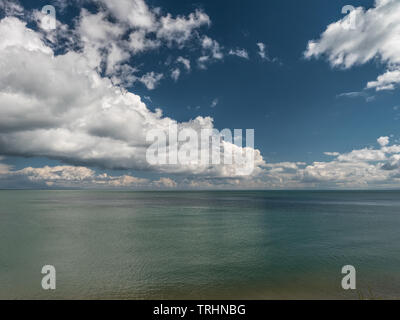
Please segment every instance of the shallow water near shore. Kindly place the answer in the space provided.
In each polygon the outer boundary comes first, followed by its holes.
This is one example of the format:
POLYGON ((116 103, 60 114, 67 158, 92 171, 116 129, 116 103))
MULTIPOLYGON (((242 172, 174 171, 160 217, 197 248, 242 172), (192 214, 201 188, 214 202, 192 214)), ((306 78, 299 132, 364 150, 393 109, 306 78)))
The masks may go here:
POLYGON ((14 191, 2 190, 0 194, 0 299, 343 299, 358 299, 360 294, 366 298, 400 298, 400 191, 262 191, 158 192, 90 191, 14 191), (341 287, 341 270, 344 265, 353 265, 357 271, 357 291, 344 291, 341 287), (41 270, 44 265, 54 265, 57 272, 57 287, 55 291, 44 291, 41 286, 41 270))

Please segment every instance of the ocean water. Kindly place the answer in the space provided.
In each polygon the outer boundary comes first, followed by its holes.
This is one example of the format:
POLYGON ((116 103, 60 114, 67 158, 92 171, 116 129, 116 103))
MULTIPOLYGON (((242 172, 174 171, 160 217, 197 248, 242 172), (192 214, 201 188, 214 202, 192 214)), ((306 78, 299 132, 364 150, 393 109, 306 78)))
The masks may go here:
POLYGON ((328 191, 324 192, 294 191, 198 192, 132 192, 110 191, 8 191, 0 191, 0 299, 321 299, 400 298, 400 192, 394 191, 328 191), (344 265, 353 265, 357 271, 357 290, 344 291, 341 287, 341 270, 344 265), (56 291, 44 291, 41 286, 43 265, 55 265, 57 285, 56 291))

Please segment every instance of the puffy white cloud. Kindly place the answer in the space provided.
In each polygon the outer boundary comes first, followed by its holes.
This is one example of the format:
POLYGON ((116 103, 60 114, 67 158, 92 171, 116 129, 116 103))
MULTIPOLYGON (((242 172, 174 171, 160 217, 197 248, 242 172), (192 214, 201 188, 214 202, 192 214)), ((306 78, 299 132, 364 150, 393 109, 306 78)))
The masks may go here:
POLYGON ((364 64, 373 60, 377 60, 387 65, 388 69, 386 73, 378 77, 377 81, 372 81, 367 84, 367 88, 374 88, 377 90, 392 90, 400 81, 400 52, 398 49, 400 46, 400 2, 397 0, 376 0, 373 8, 366 10, 361 7, 357 8, 344 18, 336 22, 329 25, 318 40, 309 41, 305 56, 307 58, 326 56, 331 65, 335 67, 341 67, 346 69, 354 66, 364 64), (349 28, 349 24, 350 20, 354 20, 353 27, 349 28))
POLYGON ((106 17, 106 13, 101 11, 95 14, 93 14, 82 8, 76 32, 79 36, 79 39, 82 43, 84 53, 90 62, 92 67, 100 68, 103 61, 107 60, 108 53, 110 53, 110 58, 107 65, 107 72, 110 74, 116 63, 120 62, 129 58, 129 54, 125 53, 123 49, 119 47, 118 42, 120 38, 125 33, 125 29, 120 25, 109 22, 106 17))
POLYGON ((231 49, 229 52, 229 55, 234 55, 241 58, 245 59, 249 59, 249 57, 248 52, 244 49, 234 49, 236 50, 231 49))
MULTIPOLYGON (((93 13, 83 8, 72 26, 64 25, 57 21, 57 29, 50 32, 39 28, 43 38, 51 42, 55 51, 76 51, 77 47, 81 47, 81 52, 86 56, 91 67, 103 72, 113 79, 113 83, 125 86, 131 86, 138 80, 153 88, 159 80, 149 77, 151 71, 145 71, 141 77, 134 74, 137 70, 133 65, 126 67, 127 62, 132 62, 131 57, 144 52, 161 48, 172 47, 182 49, 192 40, 192 44, 202 45, 198 43, 201 37, 199 28, 210 25, 211 21, 207 14, 198 9, 191 13, 174 17, 170 13, 162 14, 161 8, 150 8, 144 0, 124 0, 118 1, 90 0, 100 5, 99 9, 93 13)), ((43 15, 40 11, 35 10, 27 16, 39 25, 43 15)), ((186 69, 190 71, 190 60, 178 56, 177 62, 183 64, 186 69)))
POLYGON ((338 158, 339 161, 351 162, 366 161, 379 161, 386 160, 386 156, 384 152, 382 150, 378 150, 367 148, 363 148, 365 149, 355 150, 351 151, 350 153, 344 154, 339 155, 338 158))
POLYGON ((332 161, 330 162, 316 162, 308 166, 300 172, 303 182, 321 184, 325 183, 331 187, 366 187, 370 184, 372 185, 379 183, 387 183, 389 174, 388 172, 383 170, 377 165, 362 161, 354 162, 332 161))
POLYGON ((27 176, 31 181, 41 181, 52 182, 61 180, 64 181, 81 181, 89 179, 92 179, 95 174, 94 171, 85 167, 65 166, 56 166, 54 167, 46 166, 42 168, 34 168, 30 167, 14 172, 14 174, 18 174, 27 176))
POLYGON ((222 48, 221 47, 219 43, 215 40, 214 40, 207 36, 204 36, 201 42, 202 47, 205 51, 209 51, 210 52, 209 57, 211 57, 218 60, 223 58, 222 48))
POLYGON ((328 162, 316 162, 297 172, 297 177, 300 177, 302 182, 318 185, 325 182, 327 186, 344 187, 361 187, 394 186, 398 184, 398 179, 400 172, 397 165, 400 154, 400 146, 396 145, 388 146, 389 142, 389 137, 379 137, 378 142, 381 149, 374 149, 368 148, 353 150, 351 152, 342 154, 335 152, 326 152, 325 154, 336 158, 328 162))
POLYGON ((177 187, 177 183, 173 180, 172 179, 163 177, 153 183, 156 186, 162 188, 175 188, 177 187))
POLYGON ((206 69, 208 64, 218 60, 222 60, 224 56, 222 49, 222 48, 219 43, 215 40, 214 40, 207 36, 204 36, 201 40, 202 52, 202 56, 200 56, 197 60, 198 66, 202 69, 206 69))
MULTIPOLYGON (((203 129, 213 129, 213 119, 200 117, 188 122, 178 123, 174 120, 163 116, 161 110, 150 111, 138 96, 116 85, 113 77, 102 77, 97 67, 85 52, 69 50, 64 53, 56 55, 52 49, 45 44, 42 34, 27 28, 26 23, 14 17, 7 17, 0 21, 0 64, 1 68, 0 79, 0 153, 6 155, 35 156, 54 158, 75 165, 97 166, 103 168, 149 170, 168 173, 187 173, 214 176, 228 177, 236 175, 236 164, 226 165, 150 165, 146 158, 146 151, 150 144, 145 140, 150 129, 157 129, 167 132, 172 125, 176 125, 180 128, 192 128, 198 132, 203 129)), ((154 88, 163 75, 150 72, 139 78, 150 90, 154 88)), ((264 162, 259 151, 255 149, 255 174, 264 162)), ((103 38, 104 33, 100 31, 87 32, 87 39, 103 38)), ((238 148, 228 144, 227 147, 238 148)))
POLYGON ((374 88, 378 91, 387 90, 394 90, 396 84, 400 83, 400 70, 396 69, 397 70, 390 70, 385 73, 385 74, 378 76, 378 77, 376 81, 372 81, 367 83, 367 88, 374 88))
POLYGON ((130 32, 128 46, 134 55, 135 54, 160 47, 161 43, 159 40, 155 39, 148 39, 146 30, 136 30, 131 33, 130 32))
POLYGON ((111 75, 116 74, 116 73, 119 69, 121 66, 121 62, 128 60, 130 56, 128 53, 116 45, 112 44, 107 57, 107 63, 106 74, 111 75))
POLYGON ((122 36, 126 29, 117 24, 111 22, 107 20, 105 12, 101 11, 95 14, 90 12, 85 9, 82 9, 77 30, 79 34, 82 41, 90 43, 94 45, 101 45, 111 40, 115 40, 122 36))
POLYGON ((51 54, 52 50, 46 46, 43 42, 43 37, 39 34, 30 29, 25 27, 26 24, 22 22, 18 19, 14 17, 6 17, 1 20, 0 30, 2 35, 0 43, 0 50, 4 50, 9 47, 20 45, 22 42, 24 45, 24 49, 28 51, 39 51, 44 53, 51 54))
POLYGON ((160 26, 157 32, 157 37, 164 40, 168 41, 170 43, 176 43, 180 45, 189 40, 193 35, 193 30, 201 27, 205 25, 210 25, 211 21, 207 14, 197 9, 194 13, 190 13, 188 17, 180 16, 174 18, 169 14, 168 14, 160 19, 160 26))
POLYGON ((127 23, 130 27, 147 29, 153 31, 156 27, 156 17, 154 13, 147 5, 144 0, 120 0, 116 1, 100 0, 95 0, 104 6, 120 21, 127 23))
POLYGON ((123 87, 131 87, 139 78, 136 74, 139 70, 135 68, 128 64, 120 64, 122 65, 117 65, 115 66, 111 75, 109 74, 113 84, 122 86, 123 87))
MULTIPOLYGON (((258 188, 283 188, 331 186, 345 187, 387 185, 398 183, 400 163, 400 146, 390 144, 386 136, 379 139, 380 149, 366 148, 343 154, 331 152, 325 154, 334 157, 333 161, 311 163, 289 162, 266 164, 258 150, 253 150, 255 170, 251 176, 237 177, 237 169, 240 165, 214 165, 193 163, 182 165, 150 165, 145 158, 149 144, 146 140, 147 133, 154 128, 167 132, 171 125, 176 125, 180 128, 190 128, 197 131, 214 128, 212 118, 201 117, 181 123, 162 115, 161 109, 152 113, 138 96, 120 87, 140 80, 150 89, 154 88, 161 79, 163 74, 148 72, 140 76, 136 75, 137 69, 125 63, 132 54, 159 47, 163 41, 180 46, 193 37, 200 39, 202 54, 198 62, 203 65, 224 58, 222 48, 217 41, 205 36, 201 37, 195 31, 197 27, 210 24, 200 11, 186 17, 173 18, 166 15, 169 32, 157 34, 162 27, 160 11, 145 7, 138 2, 148 17, 135 25, 126 16, 120 17, 122 7, 111 8, 104 2, 104 10, 110 10, 121 22, 113 23, 104 11, 93 14, 83 10, 77 22, 77 29, 73 39, 82 44, 81 48, 68 47, 61 53, 57 53, 45 40, 49 35, 28 28, 24 22, 14 17, 7 17, 0 21, 0 109, 0 153, 6 155, 37 156, 57 159, 72 165, 40 168, 30 168, 14 171, 11 166, 0 164, 0 175, 7 177, 24 177, 31 182, 57 186, 94 186, 177 188, 185 187, 258 188), (89 167, 94 168, 151 170, 170 175, 190 174, 191 178, 178 181, 171 178, 143 179, 129 175, 113 176, 105 173, 99 174, 89 167)), ((190 71, 190 60, 180 57, 175 61, 190 71)), ((245 149, 224 142, 224 149, 245 149)), ((109 6, 131 6, 126 1, 109 6)))
MULTIPOLYGON (((400 180, 400 145, 389 145, 389 139, 383 138, 378 139, 381 143, 379 149, 364 148, 341 154, 337 152, 326 152, 324 154, 335 158, 331 160, 323 162, 321 161, 308 164, 301 162, 291 162, 269 163, 262 165, 264 170, 257 176, 253 176, 248 179, 243 179, 238 182, 239 188, 293 189, 298 188, 302 189, 309 188, 378 188, 376 187, 391 188, 398 187, 400 180)), ((230 184, 226 182, 225 186, 230 184)))
MULTIPOLYGON (((190 176, 176 176, 180 178, 164 177, 153 180, 139 178, 129 175, 115 176, 104 173, 97 173, 93 170, 85 167, 75 166, 63 166, 36 168, 29 168, 13 171, 12 167, 0 163, 0 184, 10 178, 19 178, 38 184, 43 184, 53 187, 106 187, 150 189, 174 188, 181 189, 193 188, 198 189, 251 189, 258 188, 262 189, 327 188, 358 188, 397 187, 400 181, 400 145, 390 145, 386 144, 378 149, 365 149, 354 150, 348 153, 328 152, 324 153, 335 158, 331 161, 321 162, 315 162, 308 164, 301 162, 258 163, 255 174, 248 176, 238 177, 233 174, 233 170, 227 166, 222 166, 218 168, 211 168, 206 174, 195 175, 203 171, 198 167, 193 167, 190 176)), ((179 173, 178 169, 174 173, 179 173)))
POLYGON ((389 137, 385 136, 383 137, 381 137, 377 139, 377 141, 381 147, 384 147, 388 145, 389 143, 389 137))
POLYGON ((58 187, 92 188, 103 187, 107 188, 111 187, 124 188, 140 188, 158 186, 158 182, 153 182, 147 179, 139 178, 128 175, 116 176, 111 176, 105 173, 98 174, 93 170, 85 167, 77 166, 46 166, 39 168, 28 167, 23 169, 14 171, 9 169, 5 172, 1 170, 2 164, 0 164, 0 183, 5 179, 9 178, 18 179, 22 186, 37 186, 58 187))

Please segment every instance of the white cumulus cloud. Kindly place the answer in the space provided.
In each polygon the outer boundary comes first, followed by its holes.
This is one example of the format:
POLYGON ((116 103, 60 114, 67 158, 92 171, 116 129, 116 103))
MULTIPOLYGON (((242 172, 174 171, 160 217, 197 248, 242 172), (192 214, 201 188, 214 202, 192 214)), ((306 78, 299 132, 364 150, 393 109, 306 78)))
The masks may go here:
MULTIPOLYGON (((97 67, 85 52, 71 50, 57 55, 44 41, 42 34, 27 27, 26 23, 15 17, 6 17, 0 21, 0 64, 1 68, 0 79, 0 154, 10 155, 47 157, 75 165, 95 166, 103 168, 149 170, 164 172, 200 174, 225 177, 234 176, 236 165, 212 165, 206 164, 192 165, 150 165, 146 158, 146 152, 150 144, 146 139, 149 130, 156 129, 167 132, 170 126, 176 125, 180 128, 191 128, 197 131, 204 129, 213 129, 213 119, 208 117, 198 117, 190 121, 181 123, 167 117, 163 117, 161 110, 150 111, 140 97, 113 83, 112 77, 102 77, 97 67)), ((162 78, 162 74, 150 72, 138 79, 152 90, 162 78)), ((255 173, 264 162, 259 151, 255 149, 255 173)), ((103 33, 98 31, 90 36, 103 38, 103 33)))
POLYGON ((308 58, 325 56, 333 67, 339 67, 347 69, 357 65, 361 65, 375 60, 379 61, 387 66, 387 71, 382 75, 378 77, 376 81, 371 81, 366 84, 366 87, 378 90, 392 90, 400 81, 400 4, 398 0, 376 0, 373 8, 366 10, 361 7, 357 8, 348 15, 340 20, 329 25, 318 40, 309 41, 307 49, 304 57, 308 58), (348 28, 350 19, 354 19, 353 28, 348 28))

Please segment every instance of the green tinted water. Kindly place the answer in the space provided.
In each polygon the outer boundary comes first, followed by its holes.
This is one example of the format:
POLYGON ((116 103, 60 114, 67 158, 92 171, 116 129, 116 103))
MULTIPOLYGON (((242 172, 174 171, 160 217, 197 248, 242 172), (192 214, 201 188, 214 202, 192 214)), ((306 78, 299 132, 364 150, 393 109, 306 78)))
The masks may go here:
POLYGON ((400 192, 249 192, 121 192, 93 191, 0 191, 0 299, 43 298, 193 299, 206 298, 243 299, 358 298, 357 292, 347 292, 341 289, 341 268, 348 264, 356 266, 358 287, 367 297, 370 289, 375 297, 400 298, 400 192), (47 264, 54 265, 57 271, 57 289, 51 292, 41 289, 41 267, 47 264))

